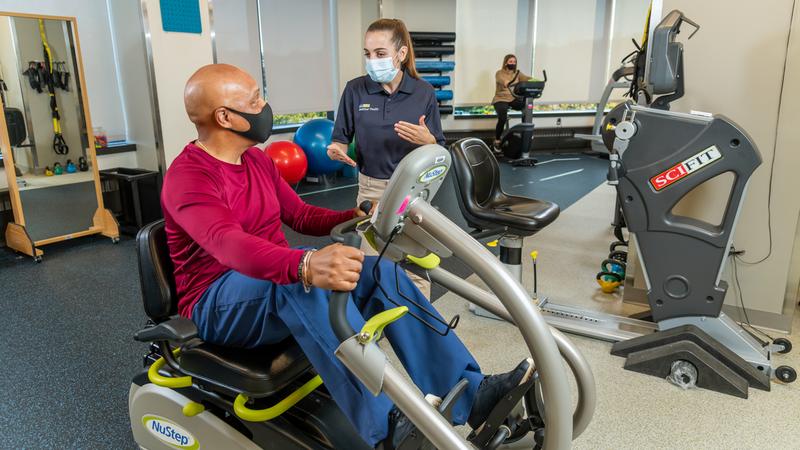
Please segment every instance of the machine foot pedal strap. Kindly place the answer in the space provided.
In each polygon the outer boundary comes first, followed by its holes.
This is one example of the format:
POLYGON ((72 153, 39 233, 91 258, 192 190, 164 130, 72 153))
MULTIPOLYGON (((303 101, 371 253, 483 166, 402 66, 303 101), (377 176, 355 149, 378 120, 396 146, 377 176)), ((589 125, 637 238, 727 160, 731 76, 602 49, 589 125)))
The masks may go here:
POLYGON ((681 360, 690 362, 697 370, 696 386, 702 388, 747 399, 749 385, 746 379, 739 375, 694 342, 684 340, 646 349, 629 354, 624 366, 628 370, 664 378, 670 375, 673 362, 681 360))
MULTIPOLYGON (((531 375, 530 380, 514 388, 497 403, 490 413, 486 421, 477 434, 473 431, 468 437, 468 441, 478 448, 485 448, 492 442, 495 435, 499 432, 501 427, 505 424, 506 420, 525 395, 534 385, 536 377, 531 375)), ((514 430, 510 430, 510 434, 513 434, 514 430)))
MULTIPOLYGON (((439 413, 449 422, 452 423, 452 410, 455 405, 468 386, 469 380, 463 379, 456 384, 442 401, 438 408, 439 413)), ((397 447, 398 450, 434 450, 435 448, 429 440, 424 436, 422 432, 415 428, 397 447)))
POLYGON ((746 380, 750 387, 766 391, 770 391, 770 378, 766 371, 760 371, 701 329, 693 325, 685 325, 616 343, 612 346, 611 355, 626 357, 635 352, 661 347, 674 342, 687 341, 695 343, 712 357, 746 380))

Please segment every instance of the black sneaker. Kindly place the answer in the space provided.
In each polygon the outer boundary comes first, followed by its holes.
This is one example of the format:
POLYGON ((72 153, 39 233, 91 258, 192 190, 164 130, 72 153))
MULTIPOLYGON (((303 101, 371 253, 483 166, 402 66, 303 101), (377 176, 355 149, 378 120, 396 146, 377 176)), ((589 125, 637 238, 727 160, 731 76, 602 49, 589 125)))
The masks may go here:
POLYGON ((501 146, 501 141, 499 140, 494 140, 493 143, 491 150, 496 156, 498 155, 502 155, 503 152, 501 146))
MULTIPOLYGON (((435 450, 432 444, 424 438, 420 431, 419 432, 409 418, 395 406, 389 411, 389 429, 387 437, 379 443, 376 449, 381 450, 393 450, 399 447, 410 434, 415 433, 415 438, 422 438, 421 445, 417 450, 435 450)), ((434 407, 438 409, 442 401, 442 399, 432 394, 427 394, 424 399, 434 407)))
POLYGON ((522 361, 514 370, 502 374, 486 376, 481 383, 475 396, 470 414, 467 422, 473 430, 478 430, 486 420, 493 409, 503 396, 516 387, 529 381, 534 371, 533 361, 530 358, 522 361))
POLYGON ((409 434, 413 432, 416 428, 415 426, 407 416, 400 411, 397 407, 393 407, 389 414, 389 428, 387 437, 382 441, 379 444, 376 448, 380 450, 393 450, 397 448, 409 434))

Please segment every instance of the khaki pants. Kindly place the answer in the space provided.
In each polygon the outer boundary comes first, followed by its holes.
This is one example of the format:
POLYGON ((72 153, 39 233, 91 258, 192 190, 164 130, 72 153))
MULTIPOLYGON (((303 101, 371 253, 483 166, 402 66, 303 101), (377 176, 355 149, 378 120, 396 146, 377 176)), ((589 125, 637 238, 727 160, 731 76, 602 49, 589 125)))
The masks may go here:
MULTIPOLYGON (((376 179, 359 173, 358 177, 359 183, 359 187, 357 199, 357 206, 366 200, 372 201, 374 204, 378 202, 382 196, 388 184, 389 180, 376 179)), ((417 275, 407 271, 408 275, 412 281, 423 294, 426 298, 430 299, 430 294, 431 286, 429 281, 417 275)), ((363 240, 361 248, 366 254, 375 256, 378 254, 369 244, 366 240, 363 240)))

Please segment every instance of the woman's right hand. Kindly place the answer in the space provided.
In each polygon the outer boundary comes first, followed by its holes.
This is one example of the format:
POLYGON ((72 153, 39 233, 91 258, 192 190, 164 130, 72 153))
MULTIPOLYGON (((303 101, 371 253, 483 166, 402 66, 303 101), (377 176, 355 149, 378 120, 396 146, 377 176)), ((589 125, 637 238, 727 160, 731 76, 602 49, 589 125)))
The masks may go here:
POLYGON ((327 155, 333 160, 342 162, 356 168, 356 162, 351 159, 347 154, 348 146, 344 144, 337 142, 332 142, 327 148, 327 155))

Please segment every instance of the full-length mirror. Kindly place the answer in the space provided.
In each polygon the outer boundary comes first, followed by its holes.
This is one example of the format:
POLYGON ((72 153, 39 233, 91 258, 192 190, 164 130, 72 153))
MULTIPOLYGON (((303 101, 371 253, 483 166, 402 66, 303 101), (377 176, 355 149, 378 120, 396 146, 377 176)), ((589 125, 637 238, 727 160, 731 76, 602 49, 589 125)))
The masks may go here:
POLYGON ((41 260, 43 245, 85 235, 101 233, 116 240, 118 236, 117 226, 110 214, 104 209, 100 190, 86 90, 83 76, 76 22, 74 18, 0 14, 0 84, 5 124, 0 131, 2 137, 3 159, 14 211, 14 221, 5 229, 6 241, 13 249, 41 260))

